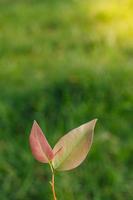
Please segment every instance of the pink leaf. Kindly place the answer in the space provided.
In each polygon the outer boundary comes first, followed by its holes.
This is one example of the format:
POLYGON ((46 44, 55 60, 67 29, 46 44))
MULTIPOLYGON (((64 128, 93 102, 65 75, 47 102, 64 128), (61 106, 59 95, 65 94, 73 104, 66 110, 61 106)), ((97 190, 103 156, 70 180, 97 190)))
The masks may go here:
POLYGON ((51 159, 52 161, 53 155, 54 157, 52 149, 47 140, 41 129, 37 123, 38 122, 34 121, 31 131, 29 141, 30 141, 30 145, 32 152, 33 155, 36 159, 37 160, 43 163, 48 163, 51 159))
POLYGON ((97 120, 96 119, 84 124, 79 127, 74 129, 67 134, 62 137, 57 143, 54 148, 53 151, 55 155, 53 159, 52 160, 53 167, 57 170, 61 171, 73 169, 74 168, 81 164, 86 157, 91 147, 91 146, 93 139, 94 128, 97 120))

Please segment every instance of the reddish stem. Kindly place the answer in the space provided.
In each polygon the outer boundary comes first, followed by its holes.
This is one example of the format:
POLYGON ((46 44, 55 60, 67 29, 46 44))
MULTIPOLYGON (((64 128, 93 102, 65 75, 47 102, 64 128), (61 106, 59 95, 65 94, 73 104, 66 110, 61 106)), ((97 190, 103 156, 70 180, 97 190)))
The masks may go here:
POLYGON ((54 200, 57 200, 55 189, 55 182, 54 171, 53 167, 51 163, 50 164, 49 162, 52 173, 52 179, 50 183, 52 189, 53 197, 54 200))
POLYGON ((55 185, 54 178, 54 174, 52 174, 52 180, 51 185, 53 194, 54 200, 57 200, 55 190, 55 185))

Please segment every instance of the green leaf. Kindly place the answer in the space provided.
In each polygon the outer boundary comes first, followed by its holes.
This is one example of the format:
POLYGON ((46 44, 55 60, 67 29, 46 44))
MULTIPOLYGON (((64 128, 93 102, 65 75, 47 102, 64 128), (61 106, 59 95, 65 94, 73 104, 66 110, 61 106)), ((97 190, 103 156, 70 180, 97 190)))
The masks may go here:
POLYGON ((94 128, 96 123, 97 119, 95 119, 91 121, 82 125, 79 127, 74 129, 67 134, 65 135, 58 141, 53 150, 54 156, 54 157, 52 160, 52 164, 54 168, 55 169, 60 171, 69 170, 74 168, 80 165, 86 157, 91 147, 91 146, 93 139, 94 128))

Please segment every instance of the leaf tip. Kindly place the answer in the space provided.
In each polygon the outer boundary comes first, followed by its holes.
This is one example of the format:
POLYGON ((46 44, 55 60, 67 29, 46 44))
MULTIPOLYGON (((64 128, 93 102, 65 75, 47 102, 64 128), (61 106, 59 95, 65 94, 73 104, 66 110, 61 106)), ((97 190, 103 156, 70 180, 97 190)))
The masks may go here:
POLYGON ((33 125, 38 125, 37 121, 35 119, 33 122, 33 125))
POLYGON ((40 130, 40 127, 36 120, 34 120, 33 123, 32 127, 35 128, 39 128, 40 130))
POLYGON ((95 119, 94 119, 90 122, 92 125, 93 131, 98 120, 96 117, 95 119))

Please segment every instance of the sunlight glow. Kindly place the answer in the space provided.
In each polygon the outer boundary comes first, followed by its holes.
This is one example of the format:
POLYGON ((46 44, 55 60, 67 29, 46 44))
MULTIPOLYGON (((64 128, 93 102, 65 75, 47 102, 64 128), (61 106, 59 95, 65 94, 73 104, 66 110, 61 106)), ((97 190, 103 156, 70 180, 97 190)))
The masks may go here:
POLYGON ((93 1, 90 3, 87 2, 87 5, 84 5, 89 18, 91 16, 95 28, 97 32, 98 31, 101 36, 101 37, 105 37, 105 38, 108 42, 113 44, 117 39, 117 42, 121 41, 124 42, 124 41, 128 43, 133 42, 133 1, 131 0, 122 0, 118 1, 118 0, 107 1, 103 0, 98 0, 100 1, 93 1))

